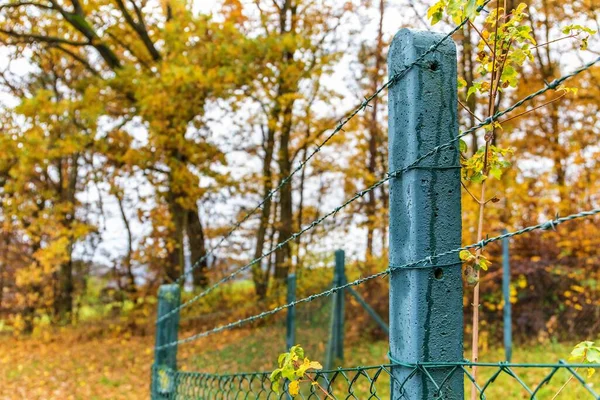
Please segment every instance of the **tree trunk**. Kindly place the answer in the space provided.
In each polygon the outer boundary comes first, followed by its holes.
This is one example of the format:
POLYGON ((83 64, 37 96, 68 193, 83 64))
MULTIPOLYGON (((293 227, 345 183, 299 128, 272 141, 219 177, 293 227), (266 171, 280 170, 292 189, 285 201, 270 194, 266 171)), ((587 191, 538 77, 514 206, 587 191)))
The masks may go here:
MULTIPOLYGON (((58 292, 55 301, 55 309, 58 319, 61 323, 67 322, 70 320, 73 307, 73 294, 74 290, 73 277, 73 265, 71 256, 69 256, 69 260, 60 265, 58 276, 58 292)), ((69 246, 69 253, 72 254, 72 243, 69 246)))
MULTIPOLYGON (((124 263, 125 267, 125 272, 127 279, 126 291, 133 293, 136 291, 135 278, 133 274, 132 267, 133 239, 131 228, 126 214, 122 196, 116 189, 115 196, 117 199, 121 216, 127 233, 127 253, 125 257, 124 263)), ((120 276, 116 278, 120 280, 120 276)))
MULTIPOLYGON (((265 153, 263 161, 263 198, 266 198, 272 190, 272 174, 271 165, 273 157, 274 147, 274 140, 275 133, 273 129, 268 128, 264 147, 265 153)), ((257 236, 257 240, 254 255, 254 260, 262 255, 264 249, 265 237, 271 212, 271 199, 266 199, 262 208, 260 220, 257 236)), ((252 266, 252 273, 256 295, 261 299, 265 299, 268 289, 268 267, 266 271, 262 268, 262 263, 257 263, 252 266)))
MULTIPOLYGON (((206 250, 205 239, 203 229, 199 214, 196 210, 187 210, 187 234, 190 248, 192 264, 196 262, 200 259, 206 256, 206 250)), ((193 270, 192 274, 194 287, 204 288, 208 285, 207 268, 208 267, 207 260, 205 259, 193 270)))
POLYGON ((170 237, 171 241, 167 259, 167 264, 165 267, 165 282, 168 283, 175 281, 183 273, 185 264, 184 249, 184 227, 186 212, 183 208, 177 201, 177 197, 170 193, 168 201, 170 214, 173 227, 172 235, 170 237))
MULTIPOLYGON (((296 229, 298 230, 302 229, 303 223, 304 201, 304 191, 306 175, 306 168, 302 168, 300 176, 299 193, 299 199, 297 217, 297 225, 296 229)), ((302 246, 302 236, 299 236, 296 241, 296 271, 302 268, 301 250, 302 246)), ((310 134, 309 128, 307 130, 305 140, 302 150, 302 158, 303 162, 306 162, 307 153, 308 149, 308 141, 310 134)))
MULTIPOLYGON (((292 236, 293 230, 292 190, 293 186, 292 181, 290 181, 280 189, 280 215, 278 223, 278 245, 282 243, 292 236)), ((291 115, 292 111, 290 104, 284 112, 284 119, 278 157, 278 161, 280 177, 280 182, 288 176, 291 172, 291 162, 290 158, 289 145, 291 130, 291 115)), ((275 272, 274 276, 277 281, 281 283, 285 283, 291 266, 291 247, 289 242, 280 246, 276 252, 275 259, 275 272)))
MULTIPOLYGON (((275 271, 274 276, 277 283, 286 284, 289 271, 291 267, 291 243, 281 244, 286 240, 291 237, 293 229, 293 207, 292 192, 293 184, 291 180, 280 189, 280 215, 278 223, 278 244, 282 246, 275 252, 275 271)), ((291 161, 289 148, 292 128, 292 118, 294 99, 289 99, 283 108, 282 115, 281 137, 279 143, 278 161, 280 182, 291 174, 291 161)), ((280 9, 280 34, 295 33, 296 25, 296 6, 291 1, 287 0, 280 9)), ((279 91, 280 95, 285 95, 297 92, 297 81, 280 80, 279 91)), ((285 51, 282 58, 283 65, 293 61, 293 52, 285 51)))
MULTIPOLYGON (((368 150, 368 164, 369 180, 366 185, 372 185, 378 173, 377 168, 377 160, 379 155, 380 133, 378 122, 379 97, 375 97, 372 102, 368 122, 367 129, 369 133, 368 150)), ((383 57, 383 21, 385 9, 385 4, 384 0, 380 0, 379 5, 379 20, 376 46, 374 50, 374 57, 375 61, 371 76, 371 85, 370 89, 372 93, 376 91, 380 84, 381 77, 380 71, 384 62, 383 57)), ((377 202, 376 191, 372 190, 368 194, 366 207, 367 227, 366 260, 369 260, 373 255, 373 246, 374 234, 376 227, 376 214, 377 202)))
MULTIPOLYGON (((74 244, 73 239, 69 237, 68 252, 68 260, 59 266, 57 282, 57 292, 54 304, 55 312, 60 322, 68 322, 72 316, 73 306, 74 280, 73 282, 73 264, 72 255, 74 244)), ((75 218, 76 197, 75 196, 77 184, 79 155, 76 154, 69 158, 59 160, 59 177, 60 199, 61 203, 70 205, 70 209, 66 213, 63 218, 63 224, 67 232, 72 232, 72 224, 75 218)))

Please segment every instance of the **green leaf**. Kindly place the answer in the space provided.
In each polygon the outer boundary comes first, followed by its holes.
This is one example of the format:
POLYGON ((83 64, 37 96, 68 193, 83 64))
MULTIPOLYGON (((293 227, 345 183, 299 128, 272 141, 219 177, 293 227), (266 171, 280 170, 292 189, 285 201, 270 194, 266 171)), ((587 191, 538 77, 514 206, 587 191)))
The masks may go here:
POLYGON ((446 5, 444 0, 440 0, 435 4, 428 9, 427 14, 427 18, 431 19, 431 24, 434 25, 438 23, 443 17, 443 12, 446 5))
POLYGON ((487 177, 487 176, 480 172, 477 172, 477 173, 471 176, 470 180, 475 183, 480 183, 484 181, 487 177))
POLYGON ((281 381, 272 381, 271 390, 278 394, 279 394, 280 382, 281 381))
POLYGON ((294 346, 294 351, 298 358, 302 359, 306 358, 305 357, 304 349, 302 347, 298 346, 294 346))
POLYGON ((478 91, 478 88, 474 85, 468 89, 468 90, 466 99, 468 100, 470 96, 478 91))
POLYGON ((281 375, 282 377, 290 380, 294 380, 295 376, 295 372, 296 372, 293 365, 291 363, 286 365, 285 365, 282 370, 281 375))
POLYGON ((490 264, 490 262, 484 257, 480 257, 479 262, 477 265, 479 268, 485 271, 487 271, 490 264))
POLYGON ((466 143, 463 139, 460 139, 459 142, 459 151, 462 153, 466 153, 468 151, 468 147, 466 143))
POLYGON ((591 347, 587 350, 586 355, 586 361, 590 363, 600 363, 600 348, 595 347, 591 347))
POLYGON ((473 256, 471 252, 467 250, 462 250, 461 252, 460 250, 459 256, 460 260, 465 261, 469 260, 473 256))
POLYGON ((489 172, 490 175, 498 180, 500 180, 502 176, 503 172, 500 168, 492 167, 489 172))
POLYGON ((593 342, 589 341, 583 341, 576 345, 572 351, 571 351, 569 359, 572 360, 579 360, 584 361, 584 357, 588 348, 590 348, 593 344, 593 342))
POLYGON ((281 379, 281 369, 275 369, 270 375, 269 380, 272 382, 279 381, 277 380, 281 379))

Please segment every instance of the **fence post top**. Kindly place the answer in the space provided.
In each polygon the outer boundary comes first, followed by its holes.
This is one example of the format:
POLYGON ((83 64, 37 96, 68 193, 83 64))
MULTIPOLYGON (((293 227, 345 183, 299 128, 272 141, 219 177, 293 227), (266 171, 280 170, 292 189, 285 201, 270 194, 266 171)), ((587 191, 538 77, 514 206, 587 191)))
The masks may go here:
POLYGON ((390 70, 390 76, 403 70, 408 65, 413 62, 423 54, 421 53, 430 52, 421 60, 425 66, 428 60, 434 60, 437 58, 435 53, 441 53, 456 56, 456 45, 452 39, 441 33, 437 32, 413 30, 406 28, 401 28, 395 35, 390 46, 388 57, 388 63, 390 70), (407 51, 407 49, 413 49, 413 51, 407 51))
POLYGON ((392 41, 390 52, 393 50, 394 44, 399 45, 406 45, 411 44, 417 47, 436 45, 435 51, 446 52, 450 51, 452 52, 456 52, 456 47, 453 40, 445 34, 438 32, 423 30, 416 30, 408 28, 401 28, 395 35, 392 41))
POLYGON ((158 298, 163 298, 167 300, 178 297, 180 292, 180 288, 178 284, 164 284, 159 287, 158 294, 158 298))

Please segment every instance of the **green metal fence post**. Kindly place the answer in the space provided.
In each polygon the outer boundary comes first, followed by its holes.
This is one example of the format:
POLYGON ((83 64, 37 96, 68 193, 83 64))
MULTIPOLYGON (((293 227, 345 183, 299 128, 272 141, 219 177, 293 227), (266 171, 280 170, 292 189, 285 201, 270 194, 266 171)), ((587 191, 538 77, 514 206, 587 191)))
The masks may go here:
MULTIPOLYGON (((512 357, 512 320, 511 313, 510 290, 510 269, 509 246, 509 238, 506 237, 502 239, 503 259, 503 274, 502 287, 504 304, 503 311, 504 335, 505 359, 510 362, 512 357)), ((506 234, 508 230, 503 229, 502 233, 506 234)))
MULTIPOLYGON (((341 361, 344 359, 344 338, 345 296, 345 291, 343 288, 338 294, 337 298, 336 317, 336 336, 337 334, 335 353, 335 358, 341 361)), ((335 250, 335 265, 337 280, 336 286, 340 286, 347 283, 345 272, 345 252, 342 250, 335 250)))
MULTIPOLYGON (((175 372, 177 368, 177 346, 161 347, 167 344, 178 341, 179 311, 174 311, 169 317, 157 324, 156 329, 156 333, 154 362, 152 370, 152 377, 151 398, 154 400, 164 400, 173 398, 172 394, 175 392, 175 372)), ((176 284, 171 284, 167 285, 161 285, 158 292, 158 307, 157 320, 170 313, 180 305, 180 287, 176 284)))
MULTIPOLYGON (((389 341, 391 358, 403 363, 432 362, 459 362, 463 360, 463 319, 461 265, 456 254, 445 257, 435 257, 441 253, 461 246, 461 195, 458 144, 452 147, 445 147, 390 182, 390 247, 389 260, 391 268, 431 256, 429 268, 410 268, 393 270, 390 275, 390 334, 389 341)), ((424 154, 457 137, 458 133, 457 110, 457 79, 456 48, 452 40, 446 40, 434 51, 425 56, 404 78, 394 83, 389 90, 389 172, 402 169, 424 154)), ((441 368, 429 371, 430 376, 419 370, 411 376, 412 368, 393 366, 392 399, 464 399, 463 375, 460 370, 451 375, 452 368, 441 368), (439 383, 447 379, 441 389, 437 389, 431 378, 439 383)), ((389 73, 390 77, 418 58, 444 36, 430 32, 420 32, 403 29, 394 37, 388 56, 389 73)))
MULTIPOLYGON (((329 341, 327 350, 326 361, 326 369, 331 369, 334 360, 338 360, 343 361, 344 357, 344 325, 345 303, 345 291, 343 288, 332 295, 332 309, 329 341)), ((335 287, 343 285, 347 282, 345 274, 345 254, 343 250, 336 250, 335 255, 334 277, 332 285, 335 287)))
MULTIPOLYGON (((287 312, 286 325, 286 351, 296 344, 296 311, 294 306, 288 308, 287 312)), ((291 273, 288 277, 287 292, 287 303, 293 303, 296 299, 296 275, 291 273)))

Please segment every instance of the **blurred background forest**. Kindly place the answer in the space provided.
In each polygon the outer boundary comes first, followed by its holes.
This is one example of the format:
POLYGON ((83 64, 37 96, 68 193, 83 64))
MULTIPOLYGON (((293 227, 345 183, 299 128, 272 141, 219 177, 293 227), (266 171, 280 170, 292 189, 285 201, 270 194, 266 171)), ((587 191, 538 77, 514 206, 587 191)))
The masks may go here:
MULTIPOLYGON (((36 375, 38 395, 46 399, 41 383, 46 375, 59 392, 79 385, 80 398, 124 398, 133 386, 147 391, 157 287, 173 281, 215 246, 219 245, 185 283, 185 299, 277 245, 348 197, 379 180, 387 171, 387 95, 375 98, 297 174, 221 244, 221 238, 291 173, 348 113, 385 83, 387 51, 394 33, 403 27, 431 29, 425 13, 433 1, 399 0, 34 0, 4 0, 0 5, 0 321, 0 369, 17 394, 27 377, 36 375), (87 341, 96 341, 107 350, 79 363, 76 352, 84 353, 87 341), (110 397, 95 392, 81 376, 95 375, 104 390, 115 390, 110 397), (120 367, 105 372, 105 356, 120 367), (71 368, 62 378, 57 367, 71 368)), ((504 123, 497 144, 513 149, 512 168, 492 187, 498 200, 488 207, 485 231, 491 236, 554 217, 600 206, 600 67, 594 67, 569 81, 578 91, 558 99, 550 92, 528 105, 533 111, 504 123)), ((333 250, 346 250, 348 276, 358 277, 387 268, 388 186, 380 187, 297 240, 286 244, 242 277, 195 306, 183 320, 184 329, 226 321, 282 302, 288 273, 304 274, 298 291, 307 295, 331 283, 333 250)), ((597 337, 600 327, 600 227, 590 222, 574 222, 556 232, 535 233, 511 243, 513 323, 516 338, 523 343, 544 343, 597 337)), ((518 87, 501 92, 498 102, 501 109, 599 54, 600 46, 594 34, 583 51, 579 39, 561 33, 561 26, 577 24, 599 29, 598 0, 527 0, 531 31, 537 43, 532 60, 524 65, 518 87)), ((467 97, 468 88, 477 77, 477 33, 467 24, 454 38, 459 51, 459 74, 468 86, 459 89, 461 130, 476 125, 486 105, 476 94, 467 97)), ((490 245, 491 268, 482 277, 482 341, 491 348, 501 343, 502 313, 500 246, 490 245)), ((362 295, 387 319, 387 281, 368 283, 362 295)), ((476 202, 463 195, 463 242, 475 242, 476 202)), ((349 332, 349 340, 382 340, 382 333, 368 324, 349 332)), ((472 155, 483 142, 483 132, 475 132, 467 141, 472 155)), ((237 340, 242 333, 235 331, 200 346, 219 348, 215 340, 237 340)), ((369 317, 349 309, 356 326, 369 317)), ((435 30, 450 31, 450 21, 442 21, 435 30)), ((267 367, 276 357, 258 354, 267 367)), ((518 3, 506 0, 509 10, 518 3)))

